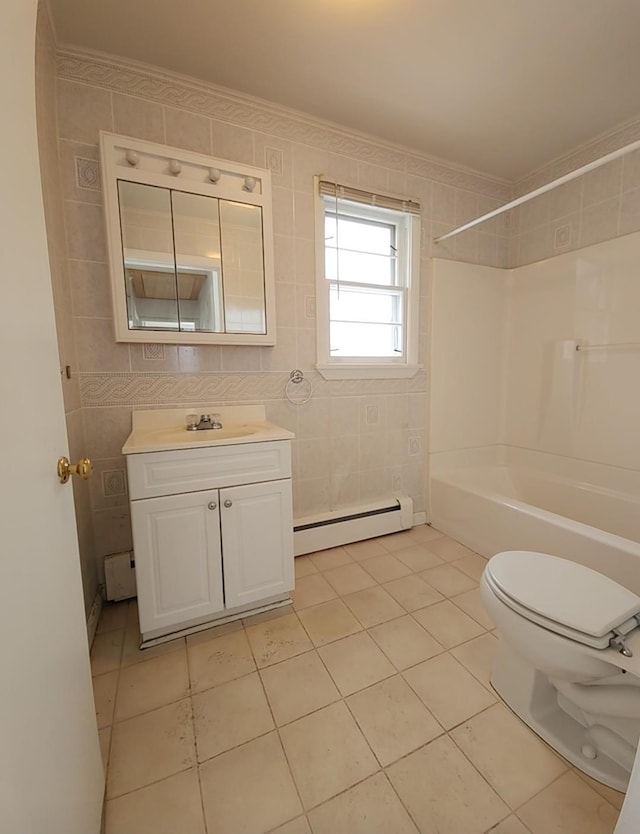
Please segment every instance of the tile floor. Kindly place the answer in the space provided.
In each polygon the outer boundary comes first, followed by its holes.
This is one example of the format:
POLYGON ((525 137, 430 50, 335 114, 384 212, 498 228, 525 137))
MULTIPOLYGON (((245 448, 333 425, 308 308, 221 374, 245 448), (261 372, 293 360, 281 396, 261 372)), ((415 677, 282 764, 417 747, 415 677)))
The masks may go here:
POLYGON ((572 769, 505 708, 490 687, 489 674, 497 640, 476 589, 485 559, 431 528, 423 525, 409 531, 297 558, 294 605, 139 652, 136 602, 105 607, 92 652, 95 698, 106 770, 106 834, 416 834, 606 834, 613 830, 623 796, 572 769))

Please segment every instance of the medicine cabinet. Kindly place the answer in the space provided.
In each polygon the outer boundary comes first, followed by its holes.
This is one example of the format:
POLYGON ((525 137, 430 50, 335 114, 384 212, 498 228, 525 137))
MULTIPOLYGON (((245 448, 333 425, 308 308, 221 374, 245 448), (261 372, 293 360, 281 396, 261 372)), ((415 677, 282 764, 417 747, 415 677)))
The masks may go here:
POLYGON ((275 304, 270 171, 108 133, 101 133, 102 172, 116 341, 185 344, 275 344, 275 304))

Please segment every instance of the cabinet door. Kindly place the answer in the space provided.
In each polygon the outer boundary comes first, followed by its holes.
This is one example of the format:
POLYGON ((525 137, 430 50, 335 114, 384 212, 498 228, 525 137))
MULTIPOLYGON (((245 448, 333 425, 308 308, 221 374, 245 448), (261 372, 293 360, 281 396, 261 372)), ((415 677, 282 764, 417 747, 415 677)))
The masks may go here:
POLYGON ((185 626, 224 609, 221 563, 220 522, 217 489, 203 492, 133 501, 131 506, 137 582, 140 626, 143 635, 162 629, 168 632, 171 626, 185 626))
POLYGON ((293 539, 291 480, 287 479, 224 489, 220 490, 222 542, 223 546, 225 597, 227 608, 248 604, 291 590, 294 586, 293 539))

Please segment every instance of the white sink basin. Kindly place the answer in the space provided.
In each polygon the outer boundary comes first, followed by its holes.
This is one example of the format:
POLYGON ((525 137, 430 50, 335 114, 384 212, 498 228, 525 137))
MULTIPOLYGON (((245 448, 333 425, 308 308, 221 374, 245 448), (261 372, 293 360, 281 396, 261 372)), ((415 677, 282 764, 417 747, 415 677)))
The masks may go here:
POLYGON ((150 442, 156 441, 162 443, 174 441, 182 443, 193 443, 200 446, 204 441, 208 444, 218 441, 240 438, 260 432, 263 427, 258 425, 232 425, 217 429, 211 429, 191 431, 184 428, 166 428, 148 431, 147 435, 150 442))
POLYGON ((197 409, 144 410, 133 413, 133 429, 122 449, 124 454, 131 454, 205 447, 238 443, 253 443, 274 440, 291 439, 294 435, 287 430, 266 421, 263 406, 236 406, 227 408, 215 408, 221 415, 222 429, 211 429, 191 431, 187 430, 185 419, 187 413, 195 413, 197 409))

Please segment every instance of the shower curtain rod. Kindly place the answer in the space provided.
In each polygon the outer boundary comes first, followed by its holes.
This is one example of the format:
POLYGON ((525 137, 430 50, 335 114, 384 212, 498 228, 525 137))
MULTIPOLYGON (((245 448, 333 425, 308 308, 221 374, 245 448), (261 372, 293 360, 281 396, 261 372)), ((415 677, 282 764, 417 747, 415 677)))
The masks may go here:
POLYGON ((612 343, 590 344, 576 344, 575 350, 579 352, 592 350, 611 349, 619 349, 636 348, 640 347, 640 342, 627 342, 625 343, 612 343))
POLYGON ((522 196, 467 223, 434 239, 434 243, 438 243, 444 240, 474 227, 483 222, 520 205, 530 200, 620 157, 627 153, 640 148, 640 139, 617 150, 605 155, 522 196))

